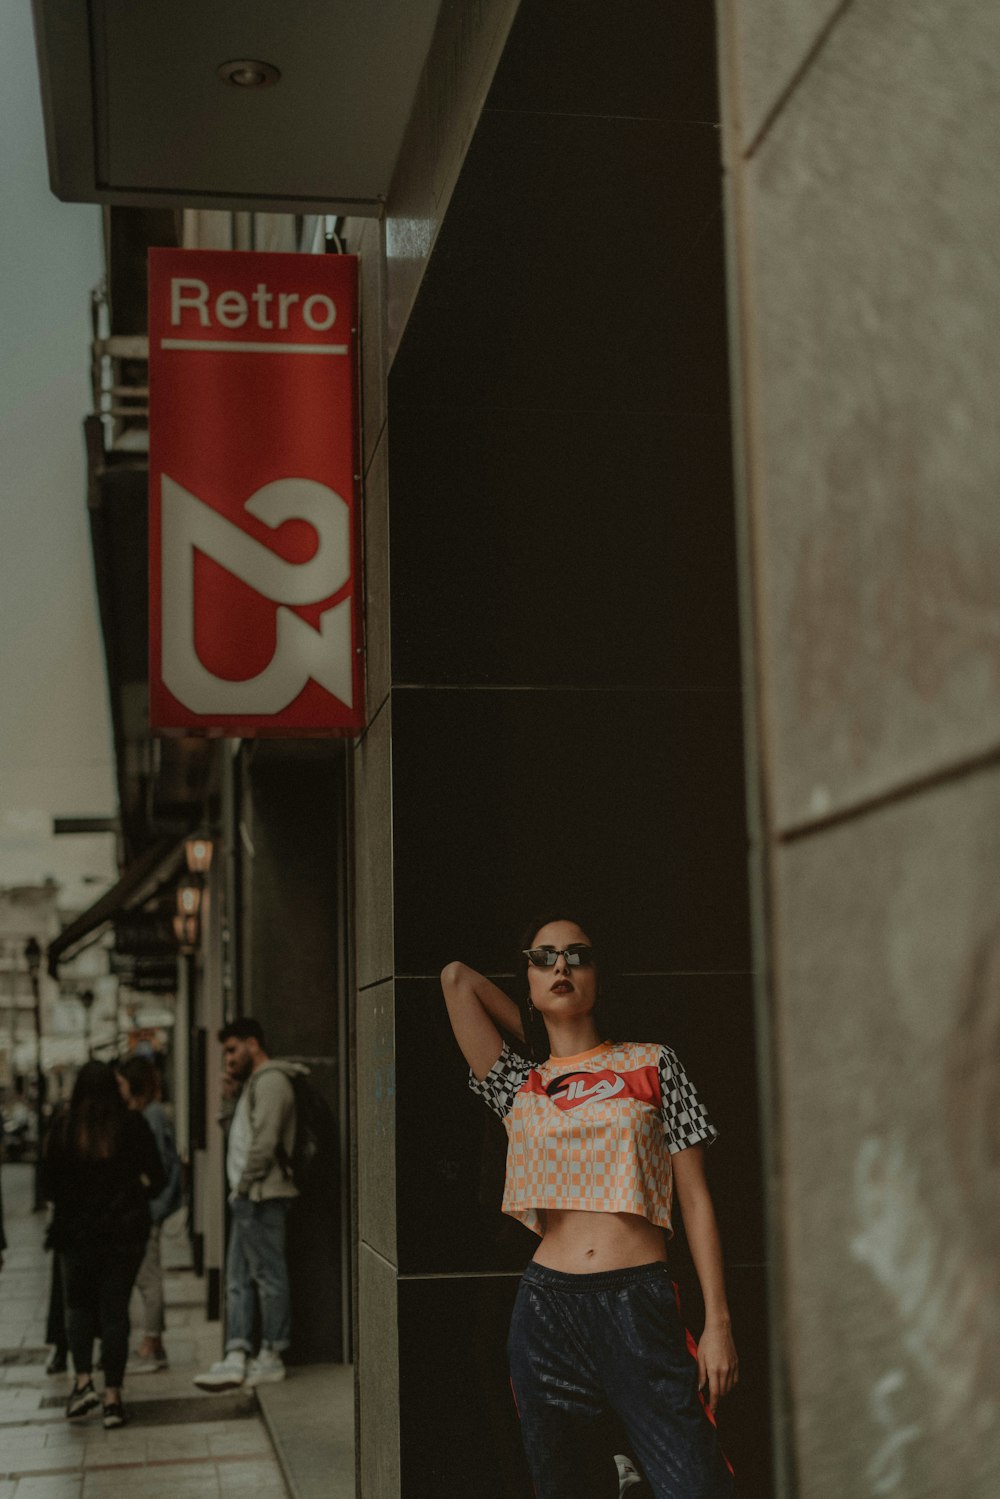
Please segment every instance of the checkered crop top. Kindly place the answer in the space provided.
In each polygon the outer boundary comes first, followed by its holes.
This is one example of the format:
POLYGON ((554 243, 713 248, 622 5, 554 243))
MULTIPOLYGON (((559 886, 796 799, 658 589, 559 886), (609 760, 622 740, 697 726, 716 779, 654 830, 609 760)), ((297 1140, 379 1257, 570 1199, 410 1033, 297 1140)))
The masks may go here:
POLYGON ((690 1146, 715 1140, 717 1133, 674 1051, 657 1043, 604 1043, 586 1052, 534 1064, 505 1046, 489 1074, 480 1081, 470 1072, 470 1086, 504 1122, 509 1140, 502 1210, 541 1235, 540 1210, 547 1208, 636 1213, 670 1232, 673 1185, 671 1155, 690 1146))

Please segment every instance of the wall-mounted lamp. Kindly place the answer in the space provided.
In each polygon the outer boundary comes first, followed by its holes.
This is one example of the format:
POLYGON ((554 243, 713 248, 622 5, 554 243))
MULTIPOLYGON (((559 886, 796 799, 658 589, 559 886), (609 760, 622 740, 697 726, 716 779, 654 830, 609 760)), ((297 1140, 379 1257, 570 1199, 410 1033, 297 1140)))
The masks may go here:
POLYGON ((188 870, 193 874, 207 874, 211 866, 214 849, 213 841, 200 835, 185 840, 185 857, 188 870))
POLYGON ((178 914, 182 917, 192 916, 196 918, 199 912, 202 898, 202 891, 200 885, 192 882, 185 882, 178 885, 176 894, 178 914))

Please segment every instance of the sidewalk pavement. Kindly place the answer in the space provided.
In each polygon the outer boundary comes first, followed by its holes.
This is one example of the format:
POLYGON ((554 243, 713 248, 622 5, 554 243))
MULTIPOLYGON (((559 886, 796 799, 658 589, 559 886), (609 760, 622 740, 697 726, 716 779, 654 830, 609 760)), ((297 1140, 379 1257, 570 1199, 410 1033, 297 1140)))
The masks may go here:
POLYGON ((167 1222, 163 1239, 166 1275, 168 1371, 126 1377, 125 1402, 131 1422, 123 1429, 105 1433, 98 1413, 83 1422, 68 1423, 63 1412, 71 1378, 46 1375, 45 1326, 52 1259, 43 1247, 45 1215, 31 1213, 33 1174, 31 1166, 10 1163, 2 1168, 8 1249, 0 1276, 0 1499, 185 1499, 285 1499, 288 1494, 306 1499, 321 1491, 309 1481, 325 1469, 324 1494, 330 1499, 354 1499, 353 1454, 338 1459, 329 1446, 331 1388, 342 1408, 349 1389, 346 1370, 293 1370, 271 1404, 269 1423, 277 1444, 298 1456, 303 1482, 290 1466, 287 1484, 253 1392, 213 1395, 195 1390, 191 1378, 220 1356, 220 1324, 205 1321, 203 1284, 184 1263, 189 1255, 182 1214, 167 1222), (333 1469, 343 1478, 333 1486, 333 1469))

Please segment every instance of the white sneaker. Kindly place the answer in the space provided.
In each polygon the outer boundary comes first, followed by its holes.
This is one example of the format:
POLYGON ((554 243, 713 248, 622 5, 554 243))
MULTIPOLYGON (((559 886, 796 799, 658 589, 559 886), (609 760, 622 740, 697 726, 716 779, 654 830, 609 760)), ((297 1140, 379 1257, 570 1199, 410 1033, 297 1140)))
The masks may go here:
POLYGON ((228 1353, 223 1360, 214 1363, 208 1371, 194 1377, 193 1383, 201 1389, 216 1392, 239 1388, 245 1383, 247 1372, 247 1357, 243 1350, 233 1350, 228 1353))
POLYGON ((626 1455, 616 1454, 614 1460, 618 1470, 619 1482, 619 1499, 623 1499, 623 1497, 631 1487, 642 1482, 641 1476, 626 1455))
POLYGON ((249 1361, 247 1368, 245 1383, 249 1388, 264 1383, 278 1382, 286 1378, 286 1369, 280 1354, 268 1348, 262 1348, 258 1357, 249 1361))

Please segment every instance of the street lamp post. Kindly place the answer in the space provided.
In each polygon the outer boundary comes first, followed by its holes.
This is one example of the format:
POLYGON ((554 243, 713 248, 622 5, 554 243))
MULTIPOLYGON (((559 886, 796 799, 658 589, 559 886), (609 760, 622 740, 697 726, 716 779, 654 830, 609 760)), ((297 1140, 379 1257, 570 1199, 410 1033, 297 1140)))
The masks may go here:
POLYGON ((45 1201, 42 1186, 42 1159, 44 1108, 44 1077, 42 1063, 42 1030, 39 974, 41 962, 41 946, 33 935, 25 943, 24 954, 32 991, 35 1033, 36 1063, 35 1092, 36 1126, 36 1153, 34 1179, 34 1210, 44 1209, 45 1201))

